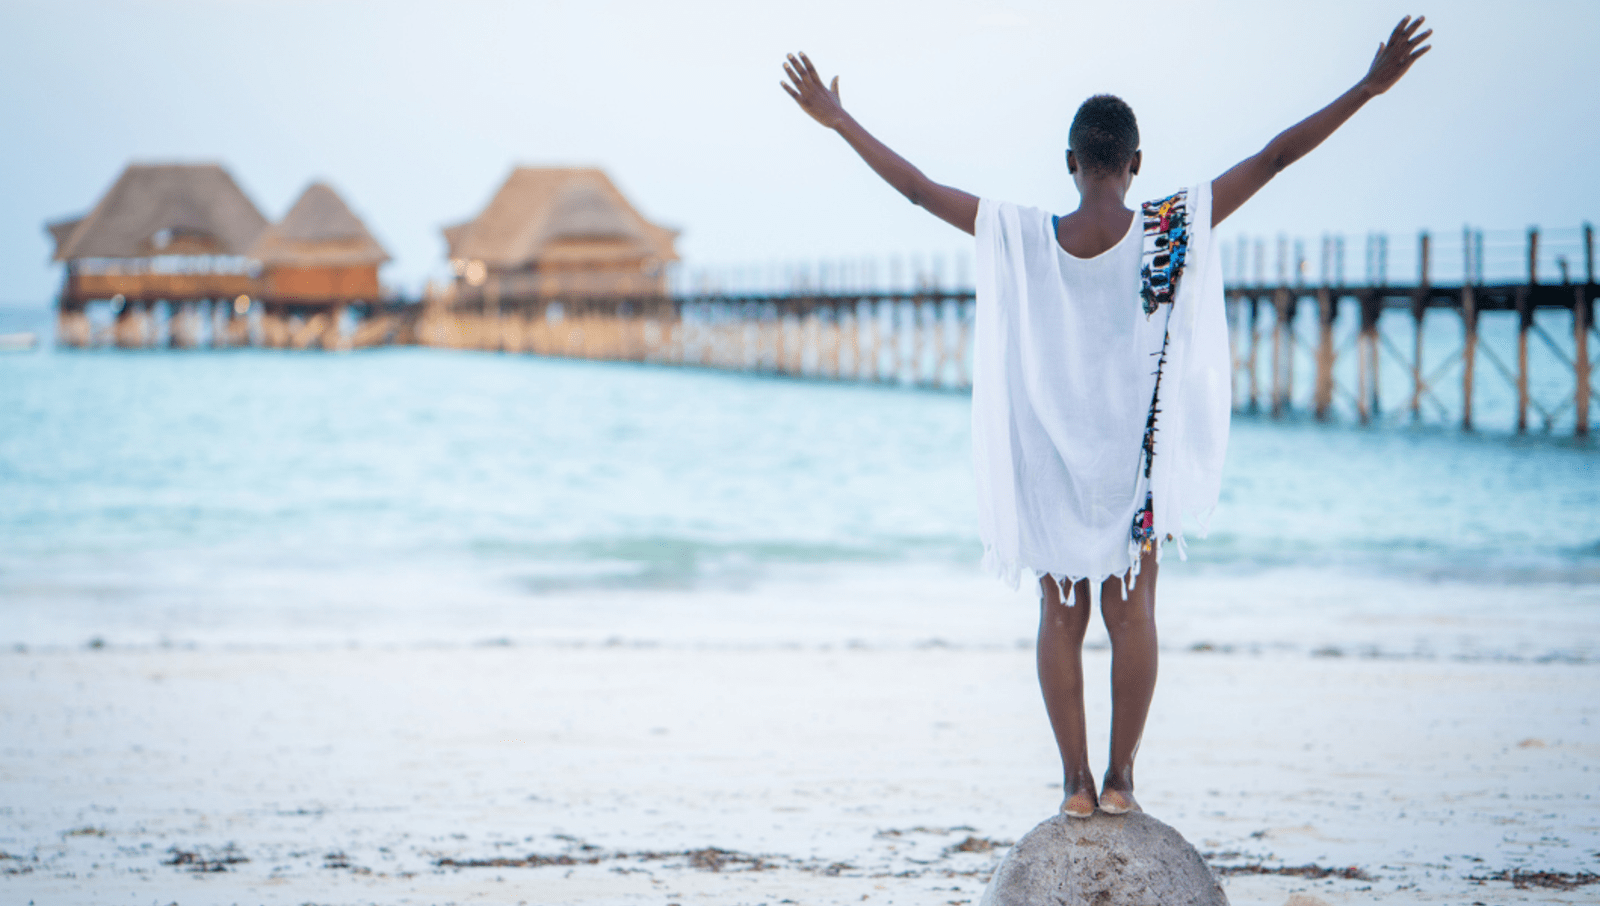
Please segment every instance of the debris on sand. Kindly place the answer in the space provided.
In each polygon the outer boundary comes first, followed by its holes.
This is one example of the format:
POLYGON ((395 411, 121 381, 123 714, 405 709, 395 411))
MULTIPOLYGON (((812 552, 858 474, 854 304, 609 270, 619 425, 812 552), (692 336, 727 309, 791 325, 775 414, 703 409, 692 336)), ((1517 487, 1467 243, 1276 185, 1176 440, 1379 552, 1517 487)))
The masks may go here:
POLYGON ((219 849, 208 847, 198 847, 194 850, 184 850, 174 846, 169 848, 168 853, 170 858, 161 864, 182 868, 191 872, 222 872, 230 870, 230 866, 250 862, 231 842, 219 849))
POLYGON ((1482 876, 1470 876, 1466 879, 1478 884, 1491 881, 1510 882, 1516 889, 1523 890, 1533 888, 1539 888, 1566 891, 1575 889, 1592 884, 1600 883, 1600 874, 1585 872, 1569 873, 1543 870, 1531 871, 1518 869, 1505 870, 1482 876))

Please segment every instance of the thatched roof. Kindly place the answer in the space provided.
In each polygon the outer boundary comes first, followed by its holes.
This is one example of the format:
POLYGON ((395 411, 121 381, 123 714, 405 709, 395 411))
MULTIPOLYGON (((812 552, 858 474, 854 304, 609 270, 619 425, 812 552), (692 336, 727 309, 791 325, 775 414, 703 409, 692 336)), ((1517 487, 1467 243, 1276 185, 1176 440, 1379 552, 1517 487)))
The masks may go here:
POLYGON ((50 233, 58 251, 84 218, 78 218, 70 218, 52 222, 46 224, 46 230, 50 233))
POLYGON ((443 229, 451 258, 482 260, 492 268, 518 269, 540 259, 550 245, 580 241, 598 252, 604 247, 607 257, 653 257, 662 262, 679 259, 673 244, 678 232, 649 222, 633 208, 602 171, 596 168, 548 168, 516 167, 482 212, 474 220, 443 229))
POLYGON ((249 256, 269 265, 280 264, 303 266, 352 266, 378 264, 390 260, 388 254, 333 189, 322 183, 312 183, 304 192, 281 221, 268 227, 252 246, 249 256))
POLYGON ((163 254, 244 255, 268 223, 223 167, 215 164, 129 165, 90 213, 66 230, 67 221, 50 226, 58 241, 54 259, 60 261, 79 258, 140 258, 163 254))

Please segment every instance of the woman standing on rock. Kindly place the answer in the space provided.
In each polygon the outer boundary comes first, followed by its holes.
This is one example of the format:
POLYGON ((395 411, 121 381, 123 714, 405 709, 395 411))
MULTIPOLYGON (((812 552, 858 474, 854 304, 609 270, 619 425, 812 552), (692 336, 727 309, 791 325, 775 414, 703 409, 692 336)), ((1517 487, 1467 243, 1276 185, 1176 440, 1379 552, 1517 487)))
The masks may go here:
POLYGON ((1078 208, 1066 216, 985 199, 934 182, 867 132, 841 105, 837 77, 828 86, 805 54, 788 56, 784 89, 813 119, 839 133, 876 173, 912 202, 977 239, 977 321, 973 397, 973 442, 985 566, 1016 586, 1025 570, 1038 577, 1042 607, 1037 653, 1040 684, 1063 763, 1066 814, 1087 818, 1097 807, 1113 815, 1137 810, 1132 769, 1155 685, 1158 655, 1154 614, 1157 567, 1164 541, 1184 552, 1183 519, 1194 517, 1203 533, 1218 498, 1230 409, 1230 368, 1222 276, 1211 231, 1282 170, 1318 145, 1367 102, 1390 89, 1428 48, 1422 18, 1404 18, 1378 50, 1366 74, 1354 87, 1217 178, 1129 209, 1125 197, 1143 160, 1132 110, 1116 96, 1098 95, 1086 100, 1073 119, 1065 163, 1081 196, 1078 208), (1113 647, 1110 761, 1098 797, 1086 747, 1081 650, 1095 596, 1113 647))

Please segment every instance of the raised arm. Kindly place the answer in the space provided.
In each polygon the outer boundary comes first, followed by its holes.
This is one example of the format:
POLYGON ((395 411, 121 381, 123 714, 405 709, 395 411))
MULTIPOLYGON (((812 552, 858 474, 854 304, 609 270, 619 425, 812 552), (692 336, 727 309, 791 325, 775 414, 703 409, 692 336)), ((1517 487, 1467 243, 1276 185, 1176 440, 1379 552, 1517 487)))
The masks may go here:
POLYGON ((941 219, 969 234, 974 234, 979 200, 971 194, 933 182, 918 169, 867 132, 840 104, 837 75, 827 86, 803 52, 797 57, 791 54, 784 66, 789 81, 780 84, 802 109, 824 126, 838 132, 875 172, 915 205, 921 206, 941 219))
POLYGON ((1426 17, 1419 17, 1414 21, 1407 15, 1395 28, 1388 41, 1380 44, 1367 74, 1354 86, 1326 107, 1275 137, 1262 151, 1236 165, 1212 182, 1212 226, 1218 225, 1281 171, 1319 145, 1369 100, 1390 89, 1431 46, 1420 46, 1432 33, 1432 29, 1418 33, 1426 17))

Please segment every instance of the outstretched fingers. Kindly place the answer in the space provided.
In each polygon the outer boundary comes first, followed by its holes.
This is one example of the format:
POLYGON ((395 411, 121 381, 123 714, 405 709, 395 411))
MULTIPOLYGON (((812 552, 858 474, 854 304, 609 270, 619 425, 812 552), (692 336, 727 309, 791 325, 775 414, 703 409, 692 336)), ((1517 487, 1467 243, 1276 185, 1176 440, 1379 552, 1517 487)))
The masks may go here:
POLYGON ((1403 42, 1403 46, 1408 53, 1413 51, 1433 34, 1433 30, 1419 31, 1426 20, 1426 16, 1420 16, 1413 20, 1408 15, 1396 27, 1388 44, 1393 45, 1398 41, 1403 42))
POLYGON ((822 85, 822 79, 819 73, 806 54, 802 51, 799 55, 807 73, 818 85, 822 85))
POLYGON ((788 81, 780 83, 786 92, 803 110, 823 125, 833 129, 841 120, 842 114, 837 87, 839 78, 834 78, 831 88, 824 82, 813 63, 803 53, 797 54, 786 54, 783 68, 788 81))
POLYGON ((820 78, 816 74, 814 67, 809 66, 809 61, 802 62, 803 53, 799 59, 793 54, 789 54, 786 69, 791 70, 791 75, 796 81, 797 85, 803 88, 821 88, 820 78))

